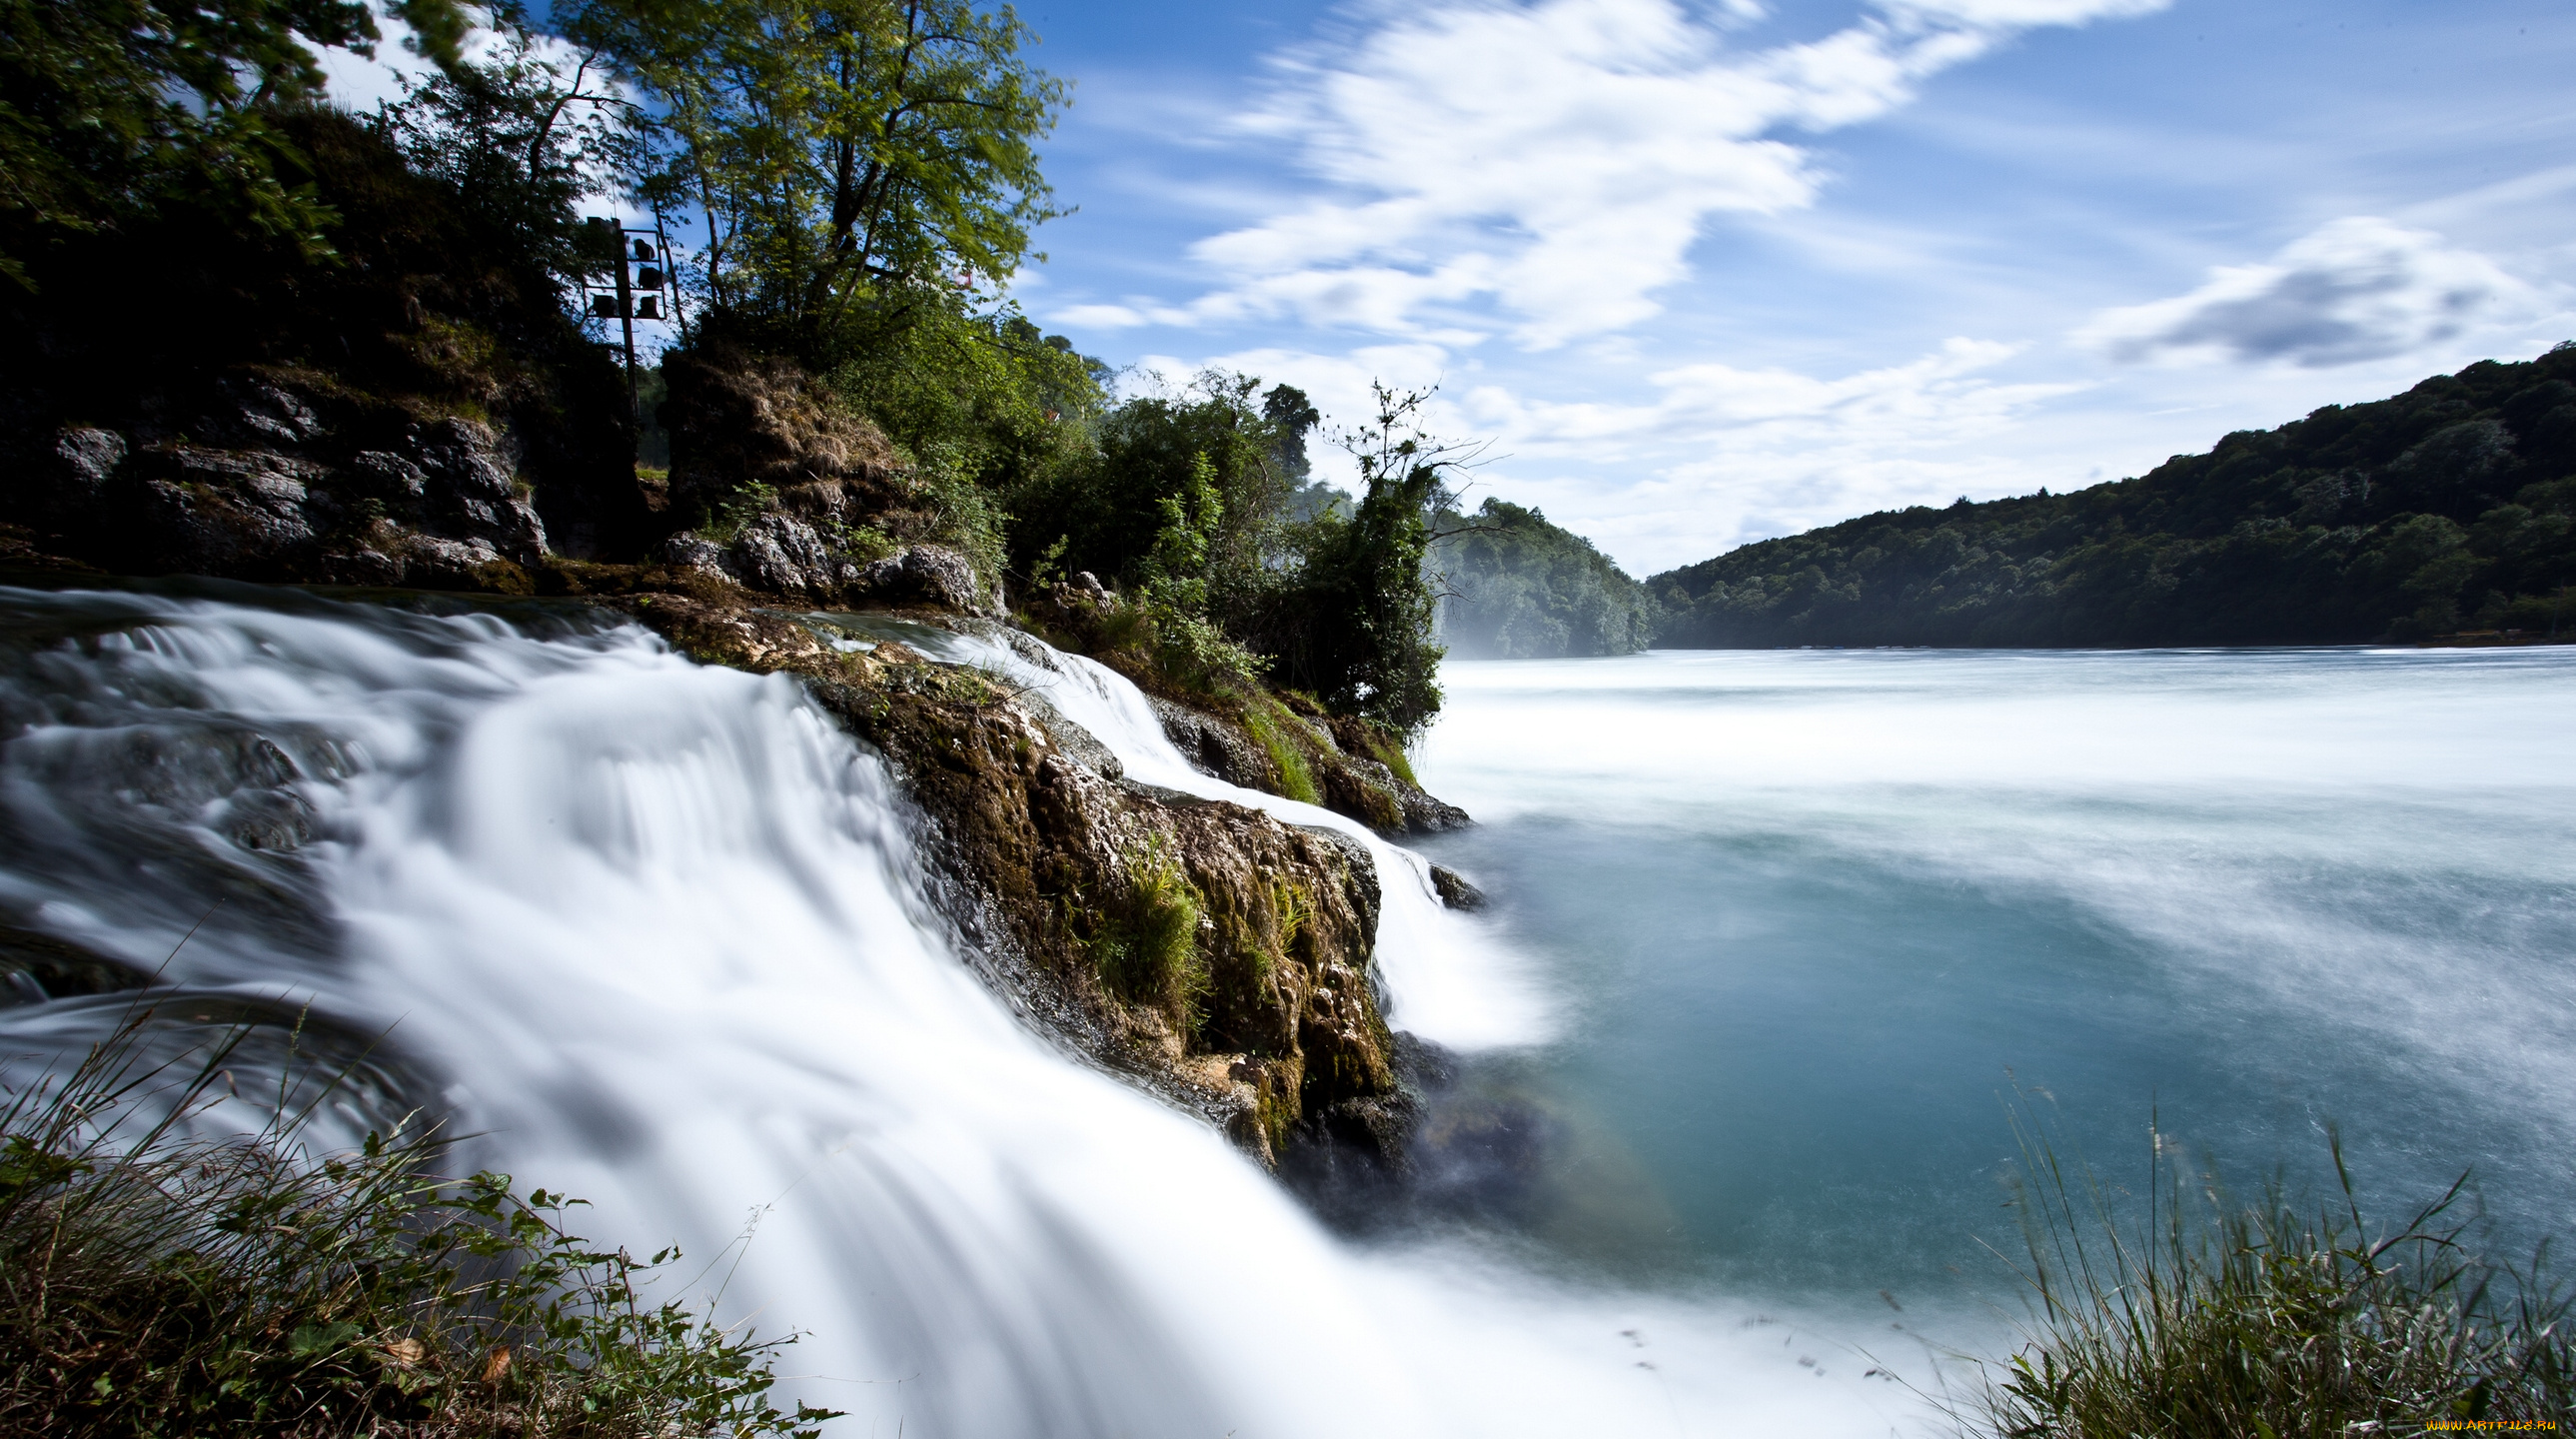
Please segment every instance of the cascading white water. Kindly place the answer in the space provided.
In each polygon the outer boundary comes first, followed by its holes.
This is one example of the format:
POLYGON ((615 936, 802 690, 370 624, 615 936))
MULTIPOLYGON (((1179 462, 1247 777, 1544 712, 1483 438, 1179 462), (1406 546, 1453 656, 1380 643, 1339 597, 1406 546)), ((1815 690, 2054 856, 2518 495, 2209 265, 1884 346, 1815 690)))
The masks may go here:
POLYGON ((1427 861, 1343 814, 1232 784, 1193 769, 1166 735, 1145 697, 1123 676, 1087 656, 1064 653, 1022 633, 1005 640, 922 628, 915 640, 941 658, 982 667, 1039 694, 1115 753, 1131 777, 1153 785, 1260 809, 1292 824, 1333 828, 1366 844, 1375 861, 1384 894, 1375 958, 1390 995, 1389 1018, 1396 1026, 1450 1047, 1470 1049, 1535 1042, 1547 1032, 1546 1007, 1524 967, 1498 937, 1448 913, 1433 887, 1427 861))
MULTIPOLYGON (((382 1035, 474 1142, 473 1158, 594 1201, 597 1236, 649 1248, 676 1237, 722 1277, 722 1314, 808 1335, 784 1365, 798 1396, 850 1412, 835 1432, 962 1436, 1426 1435, 1884 1432, 1901 1395, 1794 1365, 1792 1347, 1720 1307, 1556 1288, 1460 1248, 1347 1249, 1204 1127, 1059 1055, 975 981, 930 910, 883 771, 787 680, 691 666, 637 628, 523 631, 486 616, 433 618, 358 607, 4 592, 0 904, 21 921, 151 968, 222 895, 226 901, 168 965, 191 990, 307 1003, 345 1032, 382 1035)), ((1509 976, 1430 900, 1415 860, 1371 838, 1391 894, 1382 944, 1400 1019, 1459 1042, 1531 1032, 1535 1001, 1480 997, 1509 976)), ((1077 659, 1026 660, 979 641, 988 662, 1048 673, 1052 696, 1155 783, 1251 799, 1187 771, 1124 682, 1077 659)), ((13 1051, 61 1029, 76 1003, 0 1011, 13 1051)), ((1303 823, 1345 822, 1257 797, 1303 823)))

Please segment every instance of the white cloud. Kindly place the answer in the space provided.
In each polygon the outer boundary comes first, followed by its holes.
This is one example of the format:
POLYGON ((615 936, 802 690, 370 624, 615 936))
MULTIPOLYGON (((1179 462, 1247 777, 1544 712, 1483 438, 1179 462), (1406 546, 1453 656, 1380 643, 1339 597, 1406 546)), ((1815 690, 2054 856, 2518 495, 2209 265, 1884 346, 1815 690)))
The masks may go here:
POLYGON ((2067 383, 2002 384, 1980 373, 2019 353, 2017 346, 1954 337, 1936 351, 1911 362, 1836 378, 1820 378, 1781 368, 1747 370, 1716 363, 1676 367, 1647 376, 1660 395, 1646 404, 1561 403, 1523 400, 1494 385, 1471 389, 1460 404, 1465 418, 1483 433, 1498 434, 1514 452, 1619 459, 1678 444, 1700 453, 1740 454, 1769 451, 1847 458, 1958 443, 2002 430, 2035 404, 2083 387, 2067 383))
POLYGON ((2318 369, 2388 358, 2445 345, 2475 328, 2530 319, 2538 309, 2536 292, 2477 252, 2448 246, 2442 236, 2371 217, 2349 217, 2332 222, 2290 244, 2267 263, 2214 268, 2207 283, 2183 296, 2103 312, 2074 337, 2122 362, 2158 361, 2169 364, 2278 363, 2318 369))
MULTIPOLYGON (((1485 380, 1439 345, 1402 342, 1333 355, 1277 348, 1237 352, 1194 363, 1161 356, 1143 363, 1168 386, 1210 365, 1298 385, 1339 425, 1366 415, 1373 378, 1407 389, 1444 385, 1424 414, 1425 429, 1444 438, 1484 442, 1492 463, 1476 476, 1483 489, 1538 506, 1631 564, 1651 569, 1706 557, 1738 543, 1895 506, 1947 502, 1964 489, 1988 496, 2066 482, 2063 468, 2001 459, 1980 449, 2050 400, 2085 388, 2075 383, 2012 383, 1987 373, 2019 353, 2017 346, 1959 337, 1908 363, 1834 377, 1712 364, 1677 366, 1646 376, 1654 398, 1634 403, 1548 401, 1485 380)), ((1337 461, 1319 449, 1319 471, 1348 484, 1337 461)))
POLYGON ((1908 102, 1923 79, 1987 51, 2020 29, 2149 12, 2167 0, 1898 0, 1817 41, 1741 51, 1675 0, 1457 0, 1284 60, 1282 89, 1245 123, 1250 130, 1295 142, 1304 168, 1331 192, 1287 213, 1201 241, 1192 253, 1229 281, 1188 306, 1122 307, 1133 323, 1220 323, 1276 317, 1461 343, 1501 325, 1532 349, 1627 327, 1658 312, 1655 292, 1685 277, 1687 251, 1713 214, 1771 214, 1809 204, 1824 179, 1810 151, 1782 134, 1823 131, 1875 119, 1908 102))

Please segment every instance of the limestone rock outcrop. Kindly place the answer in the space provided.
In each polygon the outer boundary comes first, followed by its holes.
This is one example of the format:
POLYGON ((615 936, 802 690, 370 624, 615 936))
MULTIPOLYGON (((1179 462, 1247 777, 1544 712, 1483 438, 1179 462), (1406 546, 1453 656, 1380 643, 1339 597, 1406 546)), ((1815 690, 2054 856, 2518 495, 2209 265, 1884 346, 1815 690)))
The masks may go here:
MULTIPOLYGON (((1383 1017, 1372 961, 1380 886, 1366 849, 1342 833, 1290 826, 1258 810, 1149 789, 1102 767, 1097 743, 978 671, 929 661, 898 642, 843 654, 792 620, 760 611, 661 595, 631 602, 632 612, 700 661, 797 675, 852 732, 884 753, 924 818, 938 896, 1001 993, 1027 1010, 1040 1029, 1213 1120, 1246 1151, 1273 1162, 1292 1132, 1338 1115, 1336 1130, 1366 1136, 1365 1114, 1402 1112, 1393 1037, 1383 1017), (1168 982, 1139 984, 1131 957, 1177 914, 1168 982)), ((1380 1124, 1388 1144, 1401 1143, 1401 1124, 1380 1124)))
POLYGON ((546 556, 547 534, 508 438, 476 420, 452 416, 425 422, 344 426, 328 423, 318 405, 291 389, 265 384, 227 387, 228 404, 175 434, 152 438, 103 427, 67 426, 11 474, 4 508, 57 553, 96 558, 127 572, 191 572, 236 578, 529 592, 526 572, 546 556))

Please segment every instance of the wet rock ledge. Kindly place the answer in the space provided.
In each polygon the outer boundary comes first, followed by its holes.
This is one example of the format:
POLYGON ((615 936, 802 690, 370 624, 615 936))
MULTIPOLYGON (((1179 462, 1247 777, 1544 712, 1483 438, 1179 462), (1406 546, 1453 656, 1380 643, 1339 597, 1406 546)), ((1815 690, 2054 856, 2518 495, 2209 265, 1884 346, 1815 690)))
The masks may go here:
POLYGON ((1368 1146, 1401 1144, 1396 1042, 1382 1015, 1372 965, 1380 885, 1365 847, 1336 832, 1291 826, 1247 806, 1199 800, 1127 781, 1094 739, 971 668, 937 663, 896 641, 845 654, 790 617, 746 606, 660 593, 615 602, 700 662, 796 675, 851 732, 884 755, 925 823, 935 895, 975 946, 995 988, 1073 1049, 1210 1119, 1250 1154, 1274 1165, 1294 1133, 1360 1136, 1368 1146))

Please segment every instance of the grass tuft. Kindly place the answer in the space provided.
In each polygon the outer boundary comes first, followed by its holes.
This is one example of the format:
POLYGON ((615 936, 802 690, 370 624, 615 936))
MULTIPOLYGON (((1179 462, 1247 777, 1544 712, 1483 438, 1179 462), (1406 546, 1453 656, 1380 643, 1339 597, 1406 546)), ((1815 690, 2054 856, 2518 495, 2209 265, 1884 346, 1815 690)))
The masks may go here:
POLYGON ((781 1343, 730 1333, 681 1303, 648 1303, 641 1289, 678 1251, 641 1258, 591 1245, 565 1227, 579 1202, 539 1189, 518 1198, 507 1176, 485 1172, 452 1184, 428 1176, 442 1143, 423 1131, 370 1136, 356 1152, 325 1152, 310 1141, 309 1122, 337 1085, 296 1109, 282 1079, 273 1118, 250 1134, 231 1130, 215 1110, 231 1089, 228 1065, 249 1027, 182 1060, 143 1059, 146 1009, 76 1066, 9 1093, 0 1125, 0 1432, 98 1439, 217 1433, 320 1439, 365 1435, 387 1439, 807 1435, 827 1411, 780 1412, 769 1400, 769 1362, 781 1343))
POLYGON ((1128 892, 1106 932, 1095 941, 1095 952, 1109 986, 1128 1000, 1160 1008, 1178 1029, 1186 1033, 1192 1025, 1194 1007, 1210 981, 1195 944, 1204 906, 1200 896, 1164 839, 1157 835, 1127 863, 1128 892))
POLYGON ((1322 794, 1294 730, 1298 723, 1275 699, 1255 698, 1246 703, 1242 712, 1245 728, 1263 748, 1271 761, 1282 797, 1311 804, 1322 804, 1322 794))
POLYGON ((2469 1225, 2452 1218, 2466 1178, 2393 1231, 2371 1237, 2338 1141, 2329 1140, 2342 1192, 2310 1212, 2288 1200, 2277 1182, 2253 1205, 2231 1202, 2210 1174, 2187 1175, 2170 1137, 2154 1133, 2145 1216, 2122 1219, 2105 1184, 2087 1168, 2067 1169, 2026 1112, 2015 1117, 2024 1159, 2019 1188, 2033 1316, 2024 1347, 1990 1375, 1967 1428, 2012 1439, 2340 1439, 2565 1420, 2576 1407, 2576 1356, 2570 1356, 2569 1299, 2544 1280, 2545 1244, 2528 1272, 2495 1267, 2468 1251, 2469 1225))

